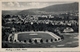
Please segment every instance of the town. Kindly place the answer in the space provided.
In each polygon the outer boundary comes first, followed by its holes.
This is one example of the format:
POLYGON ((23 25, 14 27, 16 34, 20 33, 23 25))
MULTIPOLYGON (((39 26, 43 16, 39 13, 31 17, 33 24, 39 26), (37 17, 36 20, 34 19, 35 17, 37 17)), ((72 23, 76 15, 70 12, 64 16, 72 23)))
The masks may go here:
MULTIPOLYGON (((69 47, 67 48, 77 47, 79 46, 78 42, 79 38, 78 40, 79 32, 79 18, 78 3, 77 2, 71 3, 57 5, 55 4, 54 6, 52 2, 52 5, 37 9, 38 8, 34 9, 33 9, 34 7, 30 9, 25 9, 21 8, 24 10, 3 10, 2 13, 2 48, 62 48, 69 47)), ((26 3, 29 4, 29 3, 25 2, 17 2, 21 5, 27 6, 25 5, 26 3), (24 3, 25 3, 24 5, 23 3, 24 3)), ((8 5, 8 1, 7 3, 5 2, 2 4, 8 5)), ((16 2, 12 2, 13 4, 16 2)), ((51 3, 47 3, 48 5, 51 3)), ((46 3, 41 3, 44 4, 46 3)), ((13 8, 15 8, 14 6, 13 8)))
POLYGON ((68 28, 68 30, 71 29, 73 29, 73 32, 78 32, 78 25, 79 27, 78 18, 78 12, 74 12, 76 13, 68 13, 56 15, 14 15, 10 16, 12 15, 7 15, 3 16, 2 20, 3 24, 2 22, 3 28, 3 29, 7 28, 11 28, 9 29, 14 28, 15 28, 16 31, 21 31, 19 30, 24 31, 44 31, 48 30, 49 31, 53 31, 58 29, 59 31, 63 32, 64 29, 68 28), (19 27, 20 27, 20 28, 19 29, 19 27), (21 29, 21 27, 22 27, 22 28, 21 29), (74 27, 75 27, 75 28, 74 29, 74 27))

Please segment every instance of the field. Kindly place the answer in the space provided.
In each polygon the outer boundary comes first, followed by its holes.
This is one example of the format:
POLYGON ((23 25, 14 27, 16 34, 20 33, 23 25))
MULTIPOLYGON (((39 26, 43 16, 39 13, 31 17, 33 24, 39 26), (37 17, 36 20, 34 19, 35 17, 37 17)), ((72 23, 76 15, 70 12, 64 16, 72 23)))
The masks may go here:
MULTIPOLYGON (((9 49, 9 47, 12 48, 64 48, 68 47, 69 48, 74 47, 78 47, 79 46, 78 43, 78 33, 62 33, 60 34, 64 36, 64 40, 63 40, 59 42, 47 43, 43 43, 37 44, 39 43, 34 44, 30 43, 32 44, 19 43, 12 43, 6 42, 8 47, 9 49)), ((46 38, 44 39, 48 39, 49 35, 48 37, 44 36, 41 36, 46 38)), ((20 39, 24 39, 26 38, 22 38, 20 39)))
POLYGON ((64 34, 64 40, 60 42, 55 44, 55 47, 59 47, 57 48, 62 47, 64 47, 62 48, 67 47, 67 48, 70 47, 72 48, 73 47, 78 47, 79 45, 78 46, 79 41, 78 43, 78 36, 79 38, 78 33, 62 33, 63 36, 64 34))

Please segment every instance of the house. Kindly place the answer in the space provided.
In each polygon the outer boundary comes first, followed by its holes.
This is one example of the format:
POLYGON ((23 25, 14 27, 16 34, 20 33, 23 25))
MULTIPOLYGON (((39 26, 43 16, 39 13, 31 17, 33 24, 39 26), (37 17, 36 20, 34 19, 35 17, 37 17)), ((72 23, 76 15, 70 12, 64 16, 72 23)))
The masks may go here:
POLYGON ((74 30, 72 29, 73 28, 67 27, 62 31, 66 33, 67 32, 74 32, 74 30))

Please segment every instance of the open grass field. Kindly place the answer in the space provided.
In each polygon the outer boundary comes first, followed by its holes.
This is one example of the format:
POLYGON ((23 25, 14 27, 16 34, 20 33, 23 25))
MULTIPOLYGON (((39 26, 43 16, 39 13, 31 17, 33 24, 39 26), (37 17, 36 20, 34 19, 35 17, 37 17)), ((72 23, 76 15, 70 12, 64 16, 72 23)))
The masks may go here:
MULTIPOLYGON (((79 34, 77 33, 60 33, 64 36, 64 40, 58 43, 55 43, 55 47, 59 47, 57 48, 62 47, 62 48, 66 47, 64 48, 68 47, 66 48, 70 47, 71 48, 80 46, 77 44, 79 43, 78 39, 79 41, 78 37, 79 39, 79 34)), ((52 44, 52 46, 53 46, 53 45, 52 44)))
POLYGON ((55 39, 53 37, 46 33, 37 33, 39 34, 33 33, 35 34, 29 33, 22 33, 24 34, 19 34, 18 36, 18 40, 24 40, 22 41, 35 38, 48 39, 52 39, 50 38, 55 39), (24 36, 23 37, 23 35, 24 35, 24 36))
POLYGON ((60 37, 53 33, 49 32, 45 32, 41 31, 43 32, 26 32, 18 33, 18 40, 23 40, 21 41, 32 39, 32 40, 35 39, 39 39, 37 38, 45 40, 48 39, 54 39, 52 40, 59 38, 60 38, 60 37))

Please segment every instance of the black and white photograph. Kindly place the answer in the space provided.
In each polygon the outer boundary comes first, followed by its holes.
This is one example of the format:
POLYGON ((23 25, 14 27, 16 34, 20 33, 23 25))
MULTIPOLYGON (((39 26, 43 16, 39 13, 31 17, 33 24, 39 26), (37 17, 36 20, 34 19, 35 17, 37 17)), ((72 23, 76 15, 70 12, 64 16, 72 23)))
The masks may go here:
POLYGON ((45 2, 47 1, 43 2, 21 2, 15 1, 17 2, 10 1, 12 2, 2 2, 2 15, 1 13, 2 19, 1 17, 2 22, 1 26, 2 36, 2 40, 1 38, 2 44, 1 42, 2 46, 0 47, 5 48, 74 48, 79 47, 79 2, 57 2, 59 1, 55 2, 45 2))

